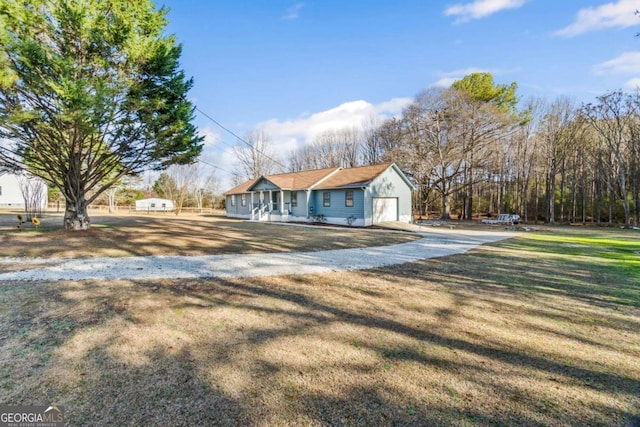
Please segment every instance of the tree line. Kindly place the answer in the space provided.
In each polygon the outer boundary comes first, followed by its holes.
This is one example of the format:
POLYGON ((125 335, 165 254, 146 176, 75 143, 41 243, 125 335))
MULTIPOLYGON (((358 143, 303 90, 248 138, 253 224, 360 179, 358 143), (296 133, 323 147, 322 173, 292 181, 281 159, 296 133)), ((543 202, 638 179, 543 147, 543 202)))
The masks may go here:
POLYGON ((450 88, 430 88, 418 94, 399 116, 381 122, 371 119, 358 128, 327 131, 283 160, 276 159, 273 145, 265 133, 254 133, 249 138, 254 144, 246 144, 235 148, 240 164, 234 175, 237 181, 270 173, 330 167, 351 167, 394 161, 415 182, 414 212, 421 216, 436 215, 443 219, 457 218, 469 219, 500 213, 519 213, 527 222, 566 223, 620 223, 627 227, 638 226, 640 211, 640 92, 613 91, 597 97, 594 102, 580 104, 569 98, 518 100, 516 83, 496 84, 491 73, 473 73, 456 82, 450 88))

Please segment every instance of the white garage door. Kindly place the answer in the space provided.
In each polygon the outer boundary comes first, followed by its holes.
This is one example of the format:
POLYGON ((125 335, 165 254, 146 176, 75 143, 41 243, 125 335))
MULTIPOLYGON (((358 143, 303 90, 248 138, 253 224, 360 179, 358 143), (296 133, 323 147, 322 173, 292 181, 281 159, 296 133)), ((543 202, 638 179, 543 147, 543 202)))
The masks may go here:
POLYGON ((398 221, 398 198, 373 198, 373 218, 372 220, 374 224, 387 221, 398 221))

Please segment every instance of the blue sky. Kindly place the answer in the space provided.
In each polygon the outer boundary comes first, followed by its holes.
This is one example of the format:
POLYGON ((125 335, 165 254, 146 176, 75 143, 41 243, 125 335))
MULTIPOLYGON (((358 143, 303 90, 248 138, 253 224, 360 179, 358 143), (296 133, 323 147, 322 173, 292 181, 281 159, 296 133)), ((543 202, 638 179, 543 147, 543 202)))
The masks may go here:
MULTIPOLYGON (((640 6, 639 0, 428 0, 352 0, 254 1, 158 0, 156 4, 170 7, 168 32, 174 34, 183 46, 182 67, 196 81, 190 95, 200 109, 240 136, 257 129, 266 132, 282 154, 283 163, 289 151, 311 141, 324 130, 355 126, 372 116, 379 120, 398 114, 417 93, 434 85, 445 85, 473 71, 490 71, 498 83, 517 82, 521 97, 540 96, 552 99, 561 95, 586 103, 609 90, 620 89, 631 90, 640 84, 640 39, 634 36, 640 29, 640 17, 633 14, 640 6)), ((236 139, 199 113, 196 123, 207 138, 204 160, 230 171, 235 160, 231 148, 236 139)), ((226 172, 219 170, 220 177, 226 185, 226 172)))

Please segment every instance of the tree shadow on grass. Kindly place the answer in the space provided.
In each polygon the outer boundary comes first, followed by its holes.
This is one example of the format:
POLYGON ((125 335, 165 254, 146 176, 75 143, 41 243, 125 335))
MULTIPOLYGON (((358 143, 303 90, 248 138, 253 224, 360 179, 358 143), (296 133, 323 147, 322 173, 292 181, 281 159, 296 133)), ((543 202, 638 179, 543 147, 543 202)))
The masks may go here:
MULTIPOLYGON (((3 361, 0 378, 1 401, 12 403, 64 403, 73 424, 180 425, 536 425, 548 424, 621 425, 634 420, 633 404, 639 404, 640 384, 635 373, 616 372, 607 360, 590 366, 577 360, 572 364, 554 355, 509 343, 493 331, 533 297, 542 299, 538 313, 528 313, 539 318, 580 324, 580 312, 556 319, 557 307, 543 303, 550 283, 539 289, 506 283, 507 261, 491 259, 498 269, 475 280, 474 266, 488 261, 472 252, 460 260, 446 258, 373 271, 311 276, 225 280, 185 280, 97 282, 65 282, 38 285, 8 284, 2 288, 3 361), (495 322, 469 332, 459 331, 456 323, 481 314, 485 308, 496 309, 495 322)), ((611 329, 625 331, 637 318, 602 320, 611 329)), ((610 314, 611 302, 596 307, 610 314)), ((534 271, 537 278, 550 272, 534 271)), ((582 343, 594 349, 593 341, 582 343)), ((624 357, 632 359, 634 349, 624 357)))
MULTIPOLYGON (((448 348, 512 366, 517 369, 532 369, 572 387, 586 387, 614 395, 625 395, 630 398, 636 398, 640 390, 640 382, 635 378, 571 364, 550 358, 504 347, 501 343, 487 340, 482 344, 413 327, 392 318, 354 312, 345 307, 323 304, 302 293, 267 286, 218 280, 212 285, 216 292, 229 296, 240 290, 244 295, 248 292, 255 297, 264 297, 289 302, 306 309, 289 311, 258 306, 248 301, 230 304, 237 308, 267 314, 282 314, 307 327, 320 324, 343 323, 402 335, 423 344, 448 348)), ((432 367, 457 370, 463 369, 477 373, 483 370, 481 365, 468 366, 445 359, 434 358, 409 348, 399 348, 392 346, 367 346, 371 350, 377 352, 381 359, 393 361, 409 361, 432 367)), ((287 335, 296 335, 300 333, 300 329, 286 330, 271 328, 249 336, 249 342, 262 343, 287 335)), ((207 299, 206 293, 196 290, 192 296, 207 299)), ((168 287, 167 291, 180 293, 184 290, 168 287)), ((535 403, 534 396, 528 399, 535 403)), ((481 414, 476 414, 479 420, 481 414)))

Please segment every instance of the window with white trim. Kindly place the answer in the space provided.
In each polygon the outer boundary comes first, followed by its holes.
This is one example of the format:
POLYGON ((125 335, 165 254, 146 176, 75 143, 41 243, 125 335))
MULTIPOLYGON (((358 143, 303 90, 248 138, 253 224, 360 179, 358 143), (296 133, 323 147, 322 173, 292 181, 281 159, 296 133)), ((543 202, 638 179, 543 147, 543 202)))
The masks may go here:
POLYGON ((345 193, 345 206, 348 207, 353 207, 354 205, 354 194, 353 190, 347 190, 345 193))

